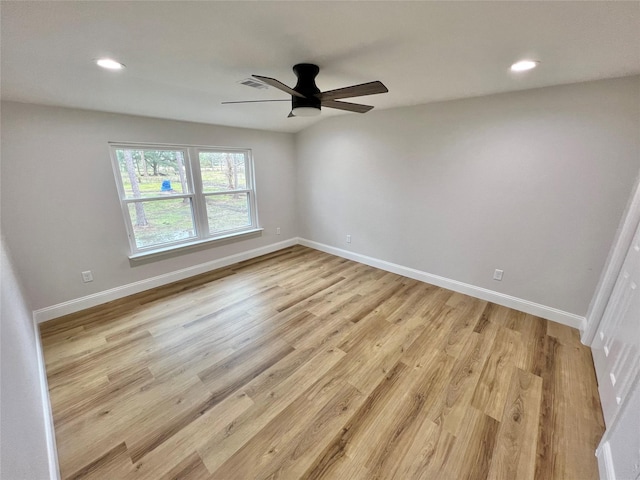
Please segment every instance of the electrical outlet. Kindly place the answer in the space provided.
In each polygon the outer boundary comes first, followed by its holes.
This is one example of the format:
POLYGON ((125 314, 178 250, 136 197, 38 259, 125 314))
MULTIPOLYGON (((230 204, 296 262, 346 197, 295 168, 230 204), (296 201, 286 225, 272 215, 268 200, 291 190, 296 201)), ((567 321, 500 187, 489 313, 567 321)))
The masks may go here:
POLYGON ((281 230, 280 227, 277 227, 276 230, 276 235, 280 235, 281 234, 281 230))
POLYGON ((494 272, 493 279, 499 281, 501 281, 503 277, 503 270, 497 269, 494 272))
POLYGON ((85 271, 81 272, 83 282, 85 283, 92 282, 93 280, 92 272, 90 271, 85 271))
POLYGON ((350 244, 351 242, 351 235, 349 234, 347 235, 346 236, 346 242, 350 244))

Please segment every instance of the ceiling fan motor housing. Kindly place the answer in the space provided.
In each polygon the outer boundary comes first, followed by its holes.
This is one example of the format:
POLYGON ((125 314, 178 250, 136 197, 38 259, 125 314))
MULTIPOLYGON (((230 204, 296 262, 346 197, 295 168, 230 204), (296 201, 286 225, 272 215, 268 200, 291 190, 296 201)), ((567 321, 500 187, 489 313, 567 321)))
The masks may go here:
POLYGON ((321 109, 321 99, 316 95, 322 93, 315 83, 315 78, 319 72, 319 66, 312 64, 302 63, 294 66, 293 70, 298 78, 297 84, 293 89, 306 97, 307 98, 292 96, 292 110, 302 107, 307 107, 321 109))

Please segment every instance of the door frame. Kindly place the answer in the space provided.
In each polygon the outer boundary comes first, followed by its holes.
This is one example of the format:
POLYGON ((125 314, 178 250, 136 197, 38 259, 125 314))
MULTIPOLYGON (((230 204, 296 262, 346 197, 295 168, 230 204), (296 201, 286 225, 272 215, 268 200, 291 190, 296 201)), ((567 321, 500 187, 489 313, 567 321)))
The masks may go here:
POLYGON ((618 228, 604 268, 585 318, 586 324, 581 336, 582 343, 588 346, 592 345, 606 308, 635 233, 640 221, 640 173, 637 178, 630 198, 618 228))

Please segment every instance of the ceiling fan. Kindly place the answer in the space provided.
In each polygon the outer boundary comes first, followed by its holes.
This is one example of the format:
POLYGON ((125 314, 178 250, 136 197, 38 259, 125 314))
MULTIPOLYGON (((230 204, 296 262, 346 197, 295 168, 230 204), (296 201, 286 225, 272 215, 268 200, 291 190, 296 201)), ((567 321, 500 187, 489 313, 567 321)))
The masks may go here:
MULTIPOLYGON (((387 88, 380 80, 323 92, 315 85, 315 78, 319 72, 319 67, 314 64, 302 63, 294 65, 293 70, 299 80, 293 89, 273 78, 257 75, 251 75, 262 82, 287 93, 291 95, 292 110, 288 117, 299 116, 315 116, 320 114, 322 107, 326 107, 360 113, 367 113, 373 106, 341 101, 339 99, 377 94, 389 92, 387 88)), ((223 104, 268 102, 289 100, 254 100, 250 101, 238 101, 222 102, 223 104)))

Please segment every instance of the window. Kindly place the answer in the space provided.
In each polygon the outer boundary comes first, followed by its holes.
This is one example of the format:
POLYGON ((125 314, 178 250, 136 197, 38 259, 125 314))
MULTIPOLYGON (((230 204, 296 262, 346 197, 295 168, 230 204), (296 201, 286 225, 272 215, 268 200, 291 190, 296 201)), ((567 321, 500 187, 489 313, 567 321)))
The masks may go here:
POLYGON ((222 238, 258 231, 252 160, 250 150, 194 147, 111 144, 112 161, 133 257, 154 253, 222 238))

